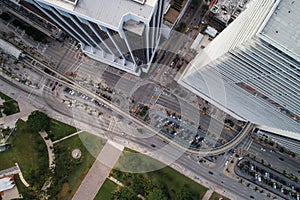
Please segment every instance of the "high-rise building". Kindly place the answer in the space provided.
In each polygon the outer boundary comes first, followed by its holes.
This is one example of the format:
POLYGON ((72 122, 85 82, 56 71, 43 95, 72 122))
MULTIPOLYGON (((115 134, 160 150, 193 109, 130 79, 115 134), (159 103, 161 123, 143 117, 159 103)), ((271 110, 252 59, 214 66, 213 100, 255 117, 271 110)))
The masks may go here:
POLYGON ((114 67, 135 75, 141 75, 139 73, 148 71, 160 39, 164 0, 25 0, 34 6, 36 10, 39 10, 75 39, 80 42, 82 50, 86 55, 92 58, 114 67))
POLYGON ((246 10, 222 32, 204 49, 198 54, 185 71, 179 81, 179 83, 223 110, 241 120, 245 121, 249 121, 258 125, 261 129, 279 134, 282 136, 300 140, 300 25, 299 21, 300 17, 300 1, 294 0, 252 0, 247 6, 246 10))

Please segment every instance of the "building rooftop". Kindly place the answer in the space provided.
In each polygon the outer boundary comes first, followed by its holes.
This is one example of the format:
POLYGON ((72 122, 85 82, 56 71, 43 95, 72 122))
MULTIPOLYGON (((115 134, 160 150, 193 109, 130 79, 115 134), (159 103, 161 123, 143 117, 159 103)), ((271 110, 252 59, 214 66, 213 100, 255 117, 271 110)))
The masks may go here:
POLYGON ((78 0, 63 0, 61 1, 65 1, 72 4, 76 5, 76 4, 78 0))
POLYGON ((10 177, 3 177, 5 178, 0 178, 0 192, 2 192, 10 189, 14 187, 15 185, 13 181, 10 177))
POLYGON ((209 25, 205 31, 205 33, 214 38, 217 34, 219 32, 217 30, 210 26, 209 25))
POLYGON ((264 36, 272 41, 276 44, 282 47, 290 53, 296 55, 296 59, 300 62, 300 25, 299 21, 300 15, 300 0, 281 0, 278 4, 274 11, 266 23, 260 34, 264 36))
POLYGON ((250 1, 248 0, 219 0, 214 3, 216 4, 211 7, 211 11, 214 15, 214 17, 215 17, 227 25, 232 17, 235 19, 245 8, 247 3, 250 1))
POLYGON ((61 7, 68 10, 72 11, 81 15, 87 16, 101 22, 105 24, 109 27, 118 28, 121 22, 122 17, 128 14, 139 16, 140 18, 149 19, 151 16, 153 9, 155 5, 158 0, 146 0, 148 1, 142 0, 37 0, 39 1, 49 3, 53 5, 61 7))

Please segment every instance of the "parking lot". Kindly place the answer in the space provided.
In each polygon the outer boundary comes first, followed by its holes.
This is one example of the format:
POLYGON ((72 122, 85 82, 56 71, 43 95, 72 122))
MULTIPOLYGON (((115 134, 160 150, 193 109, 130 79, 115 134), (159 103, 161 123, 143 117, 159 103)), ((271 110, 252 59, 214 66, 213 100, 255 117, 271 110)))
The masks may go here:
POLYGON ((294 175, 293 176, 287 172, 279 172, 271 168, 265 163, 261 161, 260 162, 253 159, 247 157, 240 161, 235 168, 235 172, 240 176, 254 183, 259 186, 268 190, 280 196, 285 199, 295 199, 300 200, 300 185, 298 177, 294 175))

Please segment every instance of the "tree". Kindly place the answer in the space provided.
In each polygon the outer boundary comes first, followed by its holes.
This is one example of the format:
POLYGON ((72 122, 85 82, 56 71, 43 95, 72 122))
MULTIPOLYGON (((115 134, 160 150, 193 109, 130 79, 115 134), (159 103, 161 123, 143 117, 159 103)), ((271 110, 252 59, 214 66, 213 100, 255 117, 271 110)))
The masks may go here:
POLYGON ((27 122, 26 122, 29 127, 34 133, 38 133, 40 131, 47 130, 49 126, 50 122, 50 118, 44 113, 39 111, 33 111, 29 116, 27 122))
POLYGON ((177 27, 176 30, 180 32, 184 31, 185 30, 187 26, 184 22, 180 22, 177 27))
POLYGON ((183 189, 178 192, 176 192, 175 200, 193 200, 193 198, 192 194, 187 191, 184 189, 183 189))
POLYGON ((151 191, 149 193, 146 197, 145 199, 148 200, 165 200, 169 199, 167 197, 163 191, 163 190, 155 188, 156 189, 154 189, 151 191))
POLYGON ((292 152, 291 155, 294 159, 295 157, 296 156, 294 152, 292 152))
POLYGON ((286 152, 285 151, 284 147, 280 147, 279 151, 282 153, 286 152))
POLYGON ((285 176, 286 176, 286 170, 283 170, 282 174, 285 176))
POLYGON ((113 199, 116 200, 128 200, 137 199, 137 196, 126 187, 121 187, 121 189, 117 191, 113 194, 113 199))
POLYGON ((199 7, 197 6, 201 3, 200 2, 199 0, 192 0, 192 5, 196 7, 199 7))
POLYGON ((209 5, 208 5, 204 3, 202 6, 203 11, 204 10, 208 10, 209 9, 209 5))
POLYGON ((135 194, 142 194, 143 196, 144 192, 144 183, 146 182, 143 177, 136 177, 133 181, 131 185, 130 186, 130 187, 135 194))

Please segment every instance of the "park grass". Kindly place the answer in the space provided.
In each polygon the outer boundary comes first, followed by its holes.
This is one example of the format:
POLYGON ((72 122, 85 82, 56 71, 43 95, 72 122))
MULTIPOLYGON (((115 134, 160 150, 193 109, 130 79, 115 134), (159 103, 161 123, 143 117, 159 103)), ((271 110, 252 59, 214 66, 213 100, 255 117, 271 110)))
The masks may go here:
POLYGON ((22 194, 26 192, 27 190, 28 192, 28 190, 24 184, 22 182, 18 174, 15 174, 14 176, 14 180, 19 192, 19 194, 22 194))
POLYGON ((209 200, 220 200, 218 199, 223 198, 223 200, 230 200, 230 199, 223 196, 215 192, 214 191, 209 200))
POLYGON ((120 181, 126 185, 130 185, 135 178, 134 174, 127 172, 131 169, 133 171, 145 171, 144 173, 140 173, 143 177, 150 180, 156 185, 162 185, 165 187, 165 191, 168 195, 170 199, 174 199, 177 191, 184 190, 192 194, 195 199, 202 199, 207 190, 208 189, 199 184, 182 174, 181 174, 172 168, 168 166, 166 166, 162 163, 141 153, 137 153, 131 150, 125 149, 122 153, 114 169, 111 174, 112 176, 120 181), (121 170, 118 173, 117 170, 121 170), (158 169, 154 171, 153 169, 158 169))
MULTIPOLYGON (((65 192, 63 187, 58 195, 59 199, 65 200, 70 199, 75 193, 88 172, 95 160, 95 158, 92 154, 98 155, 102 149, 106 141, 94 135, 84 132, 80 133, 80 134, 59 142, 54 145, 54 149, 59 148, 66 149, 70 160, 75 158, 72 158, 71 154, 74 149, 80 149, 81 153, 81 157, 79 159, 78 163, 71 170, 67 179, 68 187, 68 193, 65 192)), ((61 163, 57 160, 56 164, 58 165, 61 163)), ((65 166, 57 166, 62 168, 65 166)))
POLYGON ((0 117, 3 117, 2 112, 7 116, 17 113, 20 111, 19 108, 18 103, 14 100, 8 96, 0 92, 0 98, 4 100, 4 101, 3 105, 0 105, 0 117))
POLYGON ((10 143, 13 145, 9 149, 5 151, 0 153, 0 170, 15 166, 16 161, 20 167, 25 179, 29 177, 32 171, 33 170, 38 171, 43 167, 48 165, 48 158, 48 154, 43 155, 43 160, 47 161, 46 163, 41 163, 39 158, 39 154, 37 149, 38 143, 43 143, 46 150, 46 146, 43 140, 39 134, 35 134, 31 133, 29 128, 24 121, 20 120, 17 123, 17 128, 14 132, 9 139, 8 143, 10 143))
POLYGON ((113 195, 113 194, 117 188, 118 187, 117 184, 112 181, 108 179, 106 179, 96 195, 94 199, 95 200, 108 200, 112 199, 113 195))
POLYGON ((194 199, 202 199, 208 189, 187 177, 182 174, 181 174, 172 168, 168 166, 159 170, 147 173, 146 174, 147 177, 155 183, 160 184, 158 183, 165 185, 167 190, 166 192, 170 195, 171 199, 174 199, 176 194, 180 189, 184 189, 190 193, 196 198, 194 199))
POLYGON ((57 140, 74 133, 77 132, 77 129, 74 127, 59 121, 55 120, 56 119, 51 119, 50 122, 49 130, 47 130, 48 134, 52 141, 53 141, 57 140))

